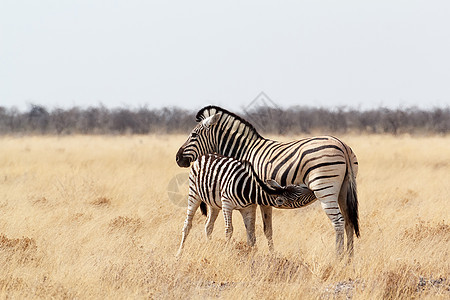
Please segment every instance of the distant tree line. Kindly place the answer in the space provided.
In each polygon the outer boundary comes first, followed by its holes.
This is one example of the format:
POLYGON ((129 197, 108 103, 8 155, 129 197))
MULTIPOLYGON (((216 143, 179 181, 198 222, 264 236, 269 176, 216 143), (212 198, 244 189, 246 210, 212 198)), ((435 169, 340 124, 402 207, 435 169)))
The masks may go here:
MULTIPOLYGON (((401 134, 405 133, 416 134, 446 134, 450 132, 450 108, 436 108, 429 110, 424 110, 416 108, 398 109, 381 108, 362 111, 344 108, 334 109, 303 107, 292 107, 287 109, 264 107, 258 107, 238 114, 250 122, 263 134, 300 134, 321 133, 325 134, 344 133, 378 133, 401 134)), ((187 133, 195 124, 195 116, 196 112, 178 108, 166 108, 158 109, 140 108, 136 109, 120 108, 109 109, 103 106, 86 108, 54 109, 50 111, 39 105, 31 105, 28 111, 22 112, 14 108, 0 107, 0 134, 41 134, 46 135, 53 134, 60 135, 83 134, 140 134, 163 133, 187 133)))

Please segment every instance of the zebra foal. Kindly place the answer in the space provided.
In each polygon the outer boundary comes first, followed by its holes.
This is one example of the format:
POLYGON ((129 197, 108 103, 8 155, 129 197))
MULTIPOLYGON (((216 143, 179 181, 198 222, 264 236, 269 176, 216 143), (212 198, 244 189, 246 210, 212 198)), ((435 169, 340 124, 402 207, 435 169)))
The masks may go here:
MULTIPOLYGON (((255 220, 257 203, 284 208, 292 208, 299 198, 305 199, 309 197, 314 200, 314 195, 307 189, 301 186, 293 185, 282 187, 272 180, 265 183, 257 176, 250 163, 215 154, 206 154, 198 158, 194 163, 190 171, 189 180, 189 190, 187 214, 182 232, 182 238, 177 256, 181 255, 185 241, 192 226, 192 219, 199 206, 203 203, 209 207, 209 213, 205 227, 206 234, 209 239, 218 213, 222 208, 224 217, 226 238, 230 239, 233 233, 232 218, 232 210, 237 209, 241 214, 246 228, 248 245, 252 246, 256 243, 255 230, 255 220)), ((205 207, 201 207, 204 214, 205 207)))

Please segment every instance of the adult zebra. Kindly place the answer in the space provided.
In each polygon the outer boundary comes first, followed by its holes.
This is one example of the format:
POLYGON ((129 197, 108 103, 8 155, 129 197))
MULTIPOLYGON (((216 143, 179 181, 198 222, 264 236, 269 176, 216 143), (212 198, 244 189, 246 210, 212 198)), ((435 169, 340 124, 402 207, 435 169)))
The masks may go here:
MULTIPOLYGON (((335 137, 323 136, 309 138, 288 142, 280 142, 263 138, 249 122, 231 112, 216 106, 206 106, 198 112, 196 118, 198 123, 194 128, 186 141, 180 148, 176 155, 176 161, 180 167, 187 167, 200 156, 207 153, 215 153, 250 162, 253 166, 257 175, 263 180, 272 179, 284 186, 288 184, 305 185, 313 192, 332 223, 336 233, 336 250, 339 256, 344 252, 344 228, 347 236, 347 251, 351 257, 353 253, 353 232, 359 238, 358 205, 356 189, 356 177, 358 166, 356 157, 351 148, 335 137)), ((269 247, 273 247, 272 236, 272 207, 267 205, 260 206, 263 219, 265 235, 269 241, 269 247)))

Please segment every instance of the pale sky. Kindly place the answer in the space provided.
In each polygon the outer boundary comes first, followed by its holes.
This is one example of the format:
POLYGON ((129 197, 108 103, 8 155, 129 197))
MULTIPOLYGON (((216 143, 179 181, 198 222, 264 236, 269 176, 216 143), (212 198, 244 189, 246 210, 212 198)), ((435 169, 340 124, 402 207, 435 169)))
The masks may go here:
POLYGON ((143 106, 154 108, 169 106, 196 109, 212 103, 236 110, 248 104, 262 91, 281 107, 296 105, 306 106, 366 108, 384 106, 394 108, 416 106, 425 108, 450 107, 450 1, 379 0, 289 1, 128 1, 0 0, 0 106, 26 109, 30 103, 63 108, 97 106, 137 108, 143 106))

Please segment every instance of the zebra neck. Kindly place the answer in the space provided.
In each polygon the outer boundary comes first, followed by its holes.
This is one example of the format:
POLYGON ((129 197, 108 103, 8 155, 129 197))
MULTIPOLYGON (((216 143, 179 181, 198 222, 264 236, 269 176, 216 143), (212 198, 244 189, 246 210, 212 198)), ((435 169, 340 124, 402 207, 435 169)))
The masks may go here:
POLYGON ((258 194, 257 201, 256 201, 258 205, 263 205, 276 206, 275 201, 277 197, 277 195, 271 195, 263 191, 261 187, 258 187, 258 190, 257 196, 258 194))
POLYGON ((253 131, 248 129, 244 123, 239 126, 231 126, 227 128, 220 130, 217 135, 217 145, 219 154, 241 160, 252 156, 252 153, 262 144, 267 140, 256 134, 253 131))

